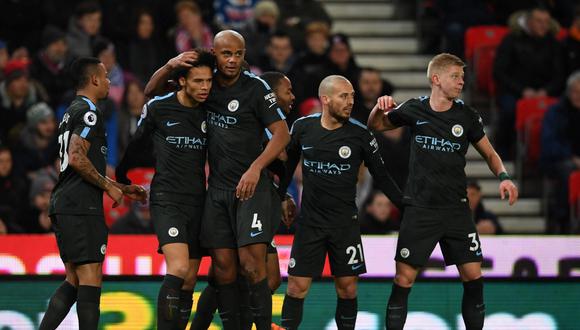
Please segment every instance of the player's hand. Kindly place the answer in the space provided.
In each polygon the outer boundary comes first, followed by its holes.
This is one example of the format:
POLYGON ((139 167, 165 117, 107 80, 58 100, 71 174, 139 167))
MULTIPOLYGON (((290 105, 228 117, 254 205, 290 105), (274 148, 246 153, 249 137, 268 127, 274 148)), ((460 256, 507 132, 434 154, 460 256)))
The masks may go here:
POLYGON ((378 108, 382 111, 387 112, 391 110, 395 107, 397 106, 397 104, 392 96, 384 95, 386 96, 382 96, 377 99, 377 104, 378 108))
POLYGON ((253 195, 256 187, 260 178, 261 170, 255 166, 251 166, 242 176, 236 188, 236 197, 242 201, 250 199, 253 195))
POLYGON ((128 185, 124 186, 123 190, 123 194, 133 200, 138 201, 143 203, 147 201, 147 196, 148 198, 147 192, 145 188, 139 185, 137 185, 131 184, 133 185, 128 185))
POLYGON ((282 202, 282 220, 285 225, 289 228, 293 222, 295 218, 297 206, 293 198, 292 197, 288 197, 283 201, 282 202))
POLYGON ((106 189, 106 193, 114 202, 112 206, 114 208, 115 208, 122 203, 123 195, 123 193, 121 189, 116 186, 112 184, 111 184, 107 190, 106 189))
POLYGON ((188 68, 193 66, 191 63, 197 61, 198 57, 198 53, 195 51, 186 51, 169 60, 167 63, 168 67, 172 70, 175 70, 179 68, 184 68, 184 67, 188 68))
POLYGON ((500 196, 502 200, 507 196, 509 199, 509 205, 512 205, 517 201, 518 197, 518 190, 514 183, 510 180, 503 180, 500 184, 499 186, 500 196))

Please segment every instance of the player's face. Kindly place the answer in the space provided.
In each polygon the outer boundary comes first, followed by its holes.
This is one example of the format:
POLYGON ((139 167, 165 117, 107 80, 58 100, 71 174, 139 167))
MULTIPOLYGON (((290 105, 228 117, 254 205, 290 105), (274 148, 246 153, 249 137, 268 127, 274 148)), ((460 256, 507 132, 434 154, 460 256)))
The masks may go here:
POLYGON ((342 122, 347 121, 350 117, 354 103, 354 96, 355 92, 351 83, 343 80, 338 80, 335 84, 331 95, 328 100, 328 106, 329 114, 337 120, 342 122))
POLYGON ((230 79, 236 78, 239 75, 244 58, 245 52, 243 42, 237 38, 232 36, 226 36, 214 44, 214 53, 216 57, 217 66, 218 72, 224 77, 230 79))
POLYGON ((439 86, 445 96, 449 99, 454 99, 458 98, 462 91, 464 84, 464 72, 463 67, 454 65, 452 65, 443 70, 439 75, 439 86))
POLYGON ((187 75, 187 78, 180 78, 180 84, 183 89, 188 97, 196 102, 201 103, 206 101, 209 95, 210 90, 212 85, 212 72, 211 68, 204 66, 200 67, 194 67, 190 69, 187 75))
POLYGON ((108 73, 103 63, 99 63, 97 70, 96 76, 98 92, 98 98, 101 99, 106 98, 108 95, 109 90, 110 86, 110 81, 108 77, 108 73))
POLYGON ((278 86, 275 91, 277 102, 280 107, 284 112, 285 114, 289 114, 291 112, 295 98, 292 89, 292 85, 290 81, 286 76, 280 82, 278 86))

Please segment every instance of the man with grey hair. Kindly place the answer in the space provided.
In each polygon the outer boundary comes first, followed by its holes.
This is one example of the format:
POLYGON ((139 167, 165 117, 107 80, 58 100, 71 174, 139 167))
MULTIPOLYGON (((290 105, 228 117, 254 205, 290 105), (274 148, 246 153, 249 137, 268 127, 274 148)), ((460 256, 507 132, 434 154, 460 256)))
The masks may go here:
POLYGON ((288 286, 282 310, 281 326, 286 329, 298 329, 302 319, 303 304, 313 279, 321 274, 328 253, 331 271, 334 276, 337 299, 335 318, 338 329, 354 329, 357 315, 357 283, 358 275, 366 272, 355 198, 359 169, 364 161, 376 183, 387 196, 399 206, 402 198, 401 190, 388 173, 381 158, 377 141, 364 125, 350 117, 354 103, 354 90, 352 85, 344 76, 332 75, 323 79, 319 87, 319 96, 323 108, 322 112, 298 119, 291 129, 291 141, 287 149, 286 174, 280 184, 279 193, 285 193, 294 171, 302 155, 303 191, 300 218, 293 243, 288 272, 288 286))
POLYGON ((567 80, 566 92, 560 101, 548 110, 543 121, 541 139, 541 150, 540 161, 544 173, 555 181, 555 189, 549 204, 549 221, 548 232, 564 234, 579 230, 579 228, 572 228, 569 222, 568 191, 568 178, 573 171, 580 169, 580 130, 577 129, 580 125, 580 71, 576 71, 567 80))

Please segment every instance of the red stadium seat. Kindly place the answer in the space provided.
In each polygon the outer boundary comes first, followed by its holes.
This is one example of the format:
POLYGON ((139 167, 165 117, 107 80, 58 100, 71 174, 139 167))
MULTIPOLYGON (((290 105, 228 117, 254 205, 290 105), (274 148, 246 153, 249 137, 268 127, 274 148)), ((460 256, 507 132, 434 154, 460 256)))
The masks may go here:
POLYGON ((523 180, 524 163, 527 167, 536 168, 540 153, 540 142, 542 122, 544 116, 549 107, 553 104, 557 102, 558 98, 548 97, 539 97, 537 98, 528 98, 518 100, 516 107, 516 118, 515 127, 517 134, 517 175, 520 180, 520 185, 523 185, 523 180))
POLYGON ((132 168, 134 169, 130 169, 127 173, 127 178, 134 184, 140 185, 148 187, 150 184, 155 173, 155 172, 154 168, 132 168))
POLYGON ((571 227, 573 233, 580 233, 580 174, 580 170, 576 170, 570 175, 569 180, 569 198, 571 227))
POLYGON ((567 37, 569 33, 568 29, 564 28, 560 28, 560 29, 557 35, 556 34, 556 39, 560 41, 562 41, 567 38, 567 37))
POLYGON ((509 31, 507 27, 503 26, 476 26, 468 29, 465 35, 465 53, 466 59, 469 64, 470 71, 474 76, 474 87, 477 91, 485 93, 487 95, 495 95, 495 86, 493 78, 493 64, 497 48, 505 36, 509 31))

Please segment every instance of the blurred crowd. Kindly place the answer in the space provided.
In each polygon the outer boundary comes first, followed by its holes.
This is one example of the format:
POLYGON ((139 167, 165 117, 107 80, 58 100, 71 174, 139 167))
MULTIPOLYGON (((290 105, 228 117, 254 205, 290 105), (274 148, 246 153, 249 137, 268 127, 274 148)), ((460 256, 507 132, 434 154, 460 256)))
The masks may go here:
MULTIPOLYGON (((378 96, 393 93, 395 88, 376 68, 358 66, 347 34, 331 33, 332 21, 318 0, 248 0, 244 1, 142 0, 115 1, 30 0, 28 1, 0 1, 0 233, 41 233, 51 231, 47 213, 49 197, 58 175, 58 163, 57 124, 74 95, 67 71, 68 65, 78 56, 96 56, 107 68, 111 82, 109 97, 98 104, 107 121, 108 157, 108 172, 111 176, 135 129, 146 100, 143 88, 151 74, 175 55, 196 47, 211 48, 214 34, 225 28, 233 28, 244 36, 247 46, 246 60, 254 72, 280 71, 292 80, 295 102, 289 121, 321 110, 317 95, 318 83, 328 75, 339 74, 348 78, 356 88, 357 96, 352 117, 364 124, 378 96)), ((469 26, 500 22, 510 26, 511 31, 499 47, 494 71, 498 86, 498 103, 501 122, 513 120, 514 99, 535 95, 561 96, 567 86, 569 93, 564 95, 552 119, 558 127, 545 134, 549 153, 541 157, 551 166, 557 161, 570 162, 571 169, 580 167, 580 139, 574 127, 580 127, 580 79, 566 86, 566 78, 579 67, 580 12, 572 7, 573 1, 547 1, 547 6, 529 12, 531 1, 433 0, 416 2, 420 4, 416 10, 419 21, 424 28, 421 36, 423 53, 445 51, 463 56, 463 35, 469 26), (561 26, 567 29, 567 36, 559 41, 554 36, 561 26), (563 143, 562 152, 557 153, 550 143, 563 143)), ((399 213, 382 193, 374 191, 369 176, 362 171, 359 201, 363 233, 382 234, 397 230, 399 213)), ((409 131, 398 129, 377 136, 389 170, 402 187, 406 183, 409 147, 409 131)), ((153 233, 147 206, 135 204, 122 211, 111 211, 107 218, 113 233, 153 233)), ((477 202, 471 208, 484 221, 477 227, 485 233, 502 233, 496 216, 483 209, 479 184, 474 182, 469 188, 477 202)), ((510 160, 510 148, 515 138, 497 139, 502 156, 510 160)), ((549 169, 550 174, 562 178, 557 169, 549 169)), ((513 129, 497 131, 511 134, 513 129)), ((142 166, 152 166, 144 159, 142 166)), ((300 177, 294 186, 300 187, 300 177)))

